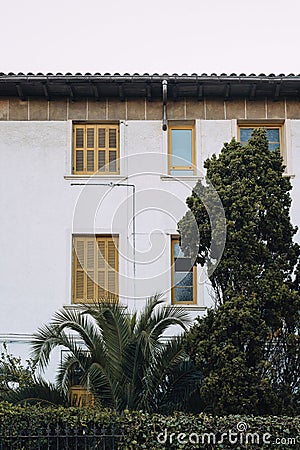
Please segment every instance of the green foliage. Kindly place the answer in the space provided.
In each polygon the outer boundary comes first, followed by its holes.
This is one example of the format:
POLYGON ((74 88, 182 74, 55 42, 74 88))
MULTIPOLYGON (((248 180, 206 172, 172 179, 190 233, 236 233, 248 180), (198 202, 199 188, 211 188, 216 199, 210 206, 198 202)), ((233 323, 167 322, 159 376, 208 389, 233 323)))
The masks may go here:
POLYGON ((216 291, 220 303, 233 293, 246 294, 256 292, 267 297, 274 287, 274 281, 279 288, 283 282, 291 282, 291 276, 299 258, 299 246, 293 242, 293 237, 297 230, 290 222, 289 210, 291 203, 290 195, 291 185, 289 178, 282 176, 284 169, 279 151, 270 152, 264 130, 254 130, 253 136, 245 147, 235 141, 225 145, 218 158, 214 155, 203 164, 207 170, 206 184, 198 182, 187 202, 190 211, 178 224, 181 237, 181 245, 185 253, 193 253, 195 246, 198 246, 198 264, 210 263, 214 256, 213 249, 210 249, 212 229, 210 219, 216 221, 221 212, 212 210, 214 193, 212 185, 220 197, 226 216, 227 238, 224 254, 218 266, 210 278, 216 291), (199 231, 199 244, 190 240, 193 236, 189 233, 191 214, 196 218, 199 231), (275 273, 276 279, 270 276, 275 273), (210 218, 206 210, 210 211, 210 218))
POLYGON ((14 404, 37 404, 45 406, 54 405, 69 406, 69 396, 60 389, 55 385, 41 378, 37 378, 29 385, 21 386, 14 390, 9 391, 3 396, 4 400, 5 400, 14 404))
MULTIPOLYGON (((296 439, 300 434, 300 421, 299 417, 292 418, 283 416, 259 417, 233 415, 225 417, 219 417, 203 414, 195 415, 180 413, 175 413, 171 416, 138 412, 126 412, 121 416, 110 410, 100 410, 96 408, 64 408, 60 407, 44 408, 37 406, 13 406, 7 403, 0 403, 0 427, 8 431, 13 427, 15 433, 30 429, 33 434, 48 427, 53 431, 58 426, 63 429, 67 424, 71 432, 76 428, 79 433, 84 429, 84 433, 92 433, 95 424, 99 429, 110 430, 114 428, 121 431, 123 436, 119 445, 119 449, 126 450, 145 449, 149 450, 180 449, 190 450, 195 449, 211 449, 234 448, 232 444, 225 438, 224 444, 218 444, 208 443, 208 437, 203 433, 214 433, 217 443, 223 433, 231 431, 236 432, 238 423, 246 424, 246 432, 259 434, 260 442, 245 446, 245 434, 241 445, 234 445, 235 448, 257 450, 263 448, 270 450, 279 450, 289 448, 298 448, 295 444, 287 445, 288 439, 296 439), (264 445, 262 440, 265 433, 270 433, 269 443, 264 445), (180 444, 177 437, 188 441, 180 444), (195 435, 199 436, 199 443, 195 443, 195 435), (189 435, 194 438, 189 443, 189 435), (202 445, 201 436, 205 437, 202 445), (179 434, 184 432, 185 438, 183 436, 179 434)), ((242 434, 238 434, 239 440, 242 434)))
POLYGON ((0 399, 7 395, 8 393, 12 393, 14 390, 14 385, 18 387, 23 388, 30 386, 34 384, 34 365, 32 360, 26 360, 26 367, 22 363, 21 358, 16 357, 9 353, 6 345, 4 342, 3 346, 3 350, 0 355, 0 399))
POLYGON ((185 253, 193 254, 197 245, 197 263, 208 265, 210 278, 218 308, 199 320, 188 335, 186 347, 205 377, 200 390, 201 408, 207 408, 220 415, 233 412, 253 414, 281 413, 294 414, 299 412, 300 369, 299 314, 300 299, 297 272, 300 252, 298 244, 292 242, 297 229, 291 223, 289 212, 291 201, 290 195, 291 185, 289 178, 283 175, 284 169, 279 151, 272 152, 268 148, 265 131, 260 129, 255 131, 245 147, 235 141, 225 145, 218 157, 214 156, 206 161, 207 179, 205 185, 199 181, 186 203, 190 209, 178 225, 181 235, 181 245, 185 253), (227 238, 224 254, 218 266, 214 266, 215 248, 211 246, 215 225, 221 222, 221 212, 213 208, 213 186, 220 198, 226 215, 227 238), (193 239, 195 235, 190 233, 192 215, 196 218, 200 239, 198 245, 193 239))
POLYGON ((75 309, 61 310, 56 313, 51 323, 41 327, 35 335, 33 345, 35 361, 42 369, 47 366, 52 350, 57 347, 66 349, 57 377, 57 386, 66 396, 72 383, 71 376, 73 366, 78 366, 81 373, 80 384, 92 392, 102 405, 111 407, 119 411, 126 409, 139 409, 147 411, 162 411, 166 412, 187 407, 189 398, 199 377, 198 372, 190 361, 183 347, 183 335, 166 342, 162 335, 174 324, 185 330, 190 321, 188 314, 183 308, 163 306, 164 302, 158 295, 149 299, 142 313, 130 315, 123 307, 113 303, 101 303, 90 306, 80 306, 75 309))

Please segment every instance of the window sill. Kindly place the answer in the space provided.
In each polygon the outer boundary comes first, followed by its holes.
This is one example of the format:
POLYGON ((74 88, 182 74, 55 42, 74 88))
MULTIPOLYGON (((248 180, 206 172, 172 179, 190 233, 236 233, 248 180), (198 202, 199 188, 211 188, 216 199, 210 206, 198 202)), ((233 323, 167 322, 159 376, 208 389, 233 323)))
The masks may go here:
POLYGON ((100 180, 126 180, 127 178, 126 176, 118 175, 111 175, 107 174, 101 175, 77 175, 71 174, 73 175, 65 175, 63 179, 71 181, 77 180, 78 181, 95 180, 99 181, 100 180))
POLYGON ((170 175, 166 176, 161 176, 161 181, 192 181, 194 182, 204 178, 203 176, 175 176, 170 175))
MULTIPOLYGON (((82 309, 80 308, 85 307, 89 306, 90 307, 94 305, 93 303, 69 303, 71 304, 66 304, 62 306, 63 309, 67 310, 71 310, 82 309)), ((124 310, 128 308, 128 306, 123 304, 118 303, 118 307, 119 306, 124 310)))
POLYGON ((187 310, 192 311, 206 311, 207 309, 207 307, 202 305, 192 304, 181 304, 177 303, 179 304, 174 304, 166 306, 165 307, 165 308, 178 307, 182 307, 187 310))

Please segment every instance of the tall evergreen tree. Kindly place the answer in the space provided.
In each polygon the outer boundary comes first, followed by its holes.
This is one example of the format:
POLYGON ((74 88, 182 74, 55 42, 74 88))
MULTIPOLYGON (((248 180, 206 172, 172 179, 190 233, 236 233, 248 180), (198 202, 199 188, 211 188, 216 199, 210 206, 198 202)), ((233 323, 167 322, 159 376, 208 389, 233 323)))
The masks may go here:
POLYGON ((195 325, 187 338, 187 348, 204 374, 204 381, 200 393, 205 406, 210 405, 214 411, 219 413, 236 412, 259 413, 277 412, 294 412, 298 409, 297 394, 299 387, 299 337, 299 291, 295 278, 295 269, 299 260, 299 246, 293 240, 297 228, 292 225, 289 212, 291 203, 290 191, 291 187, 290 179, 284 175, 283 162, 279 150, 269 151, 265 130, 255 130, 248 143, 244 146, 234 140, 224 146, 219 156, 214 156, 206 161, 207 177, 205 184, 198 182, 192 194, 187 200, 189 211, 178 225, 181 236, 181 245, 185 253, 193 256, 197 247, 197 263, 207 264, 218 307, 195 325), (216 268, 214 264, 216 248, 211 245, 215 225, 220 222, 220 212, 212 208, 214 195, 212 185, 220 197, 226 216, 227 239, 223 257, 216 268), (200 245, 194 240, 195 233, 190 233, 192 217, 197 221, 200 245))

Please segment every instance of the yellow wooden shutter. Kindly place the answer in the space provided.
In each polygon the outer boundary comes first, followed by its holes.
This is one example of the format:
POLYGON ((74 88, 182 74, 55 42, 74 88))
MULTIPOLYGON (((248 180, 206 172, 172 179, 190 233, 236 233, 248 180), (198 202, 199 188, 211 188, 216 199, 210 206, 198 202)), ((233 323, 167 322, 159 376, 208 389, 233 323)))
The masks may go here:
POLYGON ((70 406, 76 407, 80 407, 93 406, 95 401, 94 396, 90 391, 86 389, 79 385, 77 386, 71 386, 70 391, 70 406))
POLYGON ((99 171, 99 173, 118 173, 119 142, 119 126, 110 124, 100 124, 96 125, 90 124, 84 125, 74 125, 74 139, 73 166, 74 173, 83 174, 91 174, 99 171))
POLYGON ((95 142, 96 135, 95 131, 95 126, 86 126, 86 146, 87 160, 87 164, 86 171, 91 173, 95 172, 96 169, 95 160, 96 153, 95 148, 96 147, 95 142))
POLYGON ((118 296, 118 252, 116 247, 117 243, 118 242, 114 242, 114 239, 111 239, 107 241, 107 261, 108 265, 107 274, 107 290, 113 298, 118 296))
POLYGON ((98 238, 97 244, 98 244, 98 275, 97 283, 98 285, 98 297, 97 295, 98 300, 101 300, 105 295, 105 290, 106 286, 105 281, 106 266, 105 253, 105 240, 103 239, 98 238))
POLYGON ((109 172, 117 172, 118 145, 118 129, 116 126, 112 126, 108 128, 108 159, 107 163, 108 163, 109 172))
POLYGON ((92 237, 74 237, 73 275, 74 279, 73 284, 73 303, 90 303, 108 298, 118 299, 118 242, 116 237, 100 236, 92 237))
POLYGON ((75 303, 84 301, 84 282, 85 274, 84 270, 85 262, 85 244, 84 239, 76 239, 73 252, 74 252, 74 259, 73 257, 74 265, 74 290, 73 299, 75 303))
POLYGON ((83 172, 84 170, 84 137, 85 131, 84 126, 76 126, 74 130, 74 171, 77 172, 83 172))
POLYGON ((86 299, 89 303, 95 300, 95 278, 94 280, 95 272, 95 240, 96 239, 92 238, 91 239, 87 239, 86 244, 86 281, 87 279, 86 286, 87 284, 86 293, 86 299))

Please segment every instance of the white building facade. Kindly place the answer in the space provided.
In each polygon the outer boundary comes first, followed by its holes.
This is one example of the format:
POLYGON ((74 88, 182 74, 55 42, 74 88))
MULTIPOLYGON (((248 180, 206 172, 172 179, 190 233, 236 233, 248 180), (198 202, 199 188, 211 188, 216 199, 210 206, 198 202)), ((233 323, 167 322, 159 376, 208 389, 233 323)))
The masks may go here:
POLYGON ((185 202, 197 181, 204 177, 203 164, 206 158, 220 151, 224 143, 234 138, 243 141, 254 127, 266 127, 271 150, 279 146, 286 165, 286 174, 292 177, 292 219, 295 224, 300 224, 299 196, 300 190, 300 103, 298 97, 300 77, 246 76, 174 76, 27 75, 0 75, 0 104, 1 200, 0 342, 8 342, 11 352, 27 357, 32 334, 60 308, 112 298, 131 310, 142 308, 147 297, 157 293, 163 293, 166 305, 180 305, 188 309, 194 318, 213 305, 210 286, 203 271, 180 253, 177 224, 187 210, 185 202))

